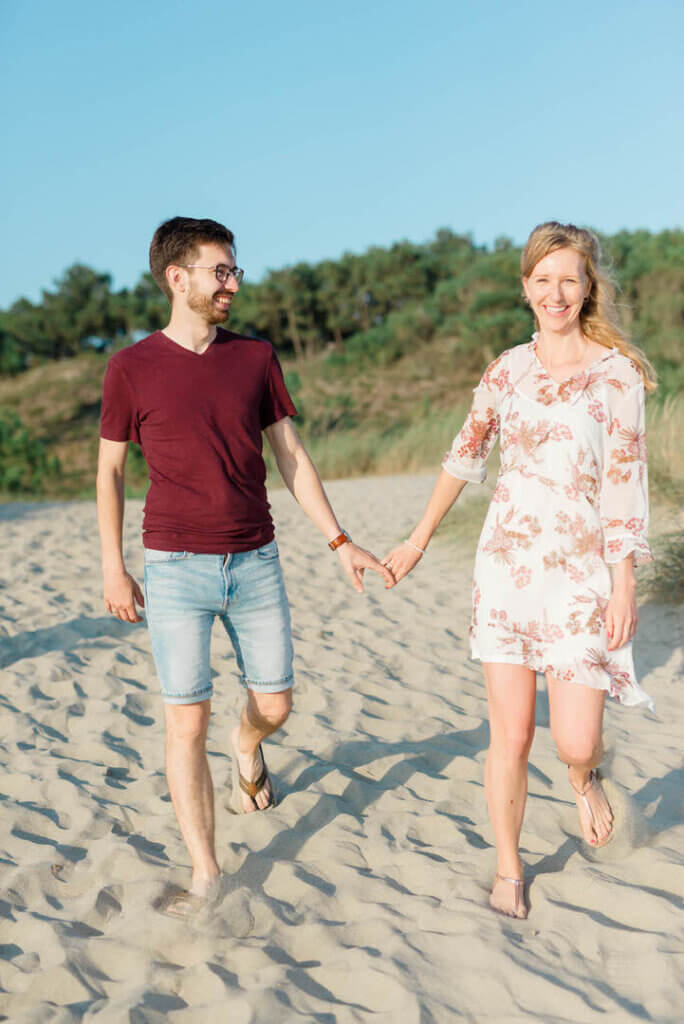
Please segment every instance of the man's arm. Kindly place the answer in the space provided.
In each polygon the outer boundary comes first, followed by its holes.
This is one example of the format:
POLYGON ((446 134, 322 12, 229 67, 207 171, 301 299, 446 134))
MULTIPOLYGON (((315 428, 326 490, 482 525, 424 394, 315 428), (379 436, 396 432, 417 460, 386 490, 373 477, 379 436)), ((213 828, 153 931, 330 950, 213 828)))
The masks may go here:
POLYGON ((139 585, 126 571, 122 550, 122 538, 124 507, 124 470, 129 442, 117 442, 100 438, 97 480, 97 502, 98 522, 101 541, 105 607, 107 611, 122 620, 134 623, 142 621, 137 611, 136 603, 144 607, 144 599, 139 585))
MULTIPOLYGON (((311 520, 329 541, 341 533, 342 529, 329 502, 318 473, 300 439, 290 417, 285 417, 265 429, 265 433, 274 453, 280 474, 289 490, 311 520)), ((392 574, 369 552, 350 542, 337 547, 337 553, 356 590, 363 593, 363 574, 365 569, 372 569, 383 576, 387 587, 393 586, 394 580, 392 574)))

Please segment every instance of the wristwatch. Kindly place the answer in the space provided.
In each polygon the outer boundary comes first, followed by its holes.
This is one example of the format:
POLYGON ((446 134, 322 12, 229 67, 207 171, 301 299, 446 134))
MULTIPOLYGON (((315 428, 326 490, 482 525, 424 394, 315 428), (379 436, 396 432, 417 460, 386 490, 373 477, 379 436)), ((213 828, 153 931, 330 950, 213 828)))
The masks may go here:
POLYGON ((334 538, 327 543, 331 551, 335 551, 339 547, 345 543, 350 541, 351 539, 347 533, 344 529, 343 531, 334 538))

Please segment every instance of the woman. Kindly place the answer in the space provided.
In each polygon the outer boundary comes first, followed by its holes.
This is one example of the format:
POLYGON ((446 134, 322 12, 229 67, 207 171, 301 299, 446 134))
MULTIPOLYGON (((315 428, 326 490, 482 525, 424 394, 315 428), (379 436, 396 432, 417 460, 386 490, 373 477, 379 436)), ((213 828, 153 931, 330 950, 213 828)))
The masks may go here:
POLYGON ((501 440, 501 469, 478 546, 474 576, 471 655, 483 662, 489 710, 490 741, 485 770, 485 787, 499 861, 489 903, 498 911, 519 918, 527 916, 519 842, 527 791, 527 762, 534 731, 536 672, 546 674, 552 735, 576 797, 581 830, 587 842, 598 847, 611 839, 613 816, 596 771, 602 756, 602 719, 606 693, 625 706, 652 702, 636 683, 630 645, 637 626, 634 565, 652 559, 647 543, 647 480, 644 432, 644 391, 655 388, 655 373, 643 354, 630 345, 618 324, 613 289, 601 266, 598 240, 588 231, 550 221, 535 228, 523 249, 521 264, 523 290, 537 322, 532 341, 504 352, 487 369, 474 394, 472 408, 448 455, 424 514, 407 541, 396 547, 384 561, 399 582, 418 563, 439 523, 467 483, 485 480, 485 461, 499 435, 501 440))

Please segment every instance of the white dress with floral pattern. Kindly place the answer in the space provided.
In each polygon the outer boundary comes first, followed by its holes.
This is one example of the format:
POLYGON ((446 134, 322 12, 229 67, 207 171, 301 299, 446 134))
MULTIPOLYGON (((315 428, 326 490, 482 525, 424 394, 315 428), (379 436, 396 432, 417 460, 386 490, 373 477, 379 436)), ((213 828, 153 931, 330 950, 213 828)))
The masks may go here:
POLYGON ((630 643, 609 652, 604 613, 613 588, 610 568, 633 551, 636 565, 652 558, 646 539, 648 515, 647 470, 644 425, 644 390, 640 373, 633 362, 613 348, 585 370, 558 384, 544 369, 536 354, 536 334, 531 342, 506 351, 489 366, 475 392, 471 410, 443 463, 444 470, 462 480, 481 483, 486 477, 485 461, 498 436, 501 444, 501 469, 477 549, 473 588, 473 611, 470 632, 472 657, 486 662, 520 664, 555 677, 605 690, 622 705, 653 704, 636 680, 630 643))

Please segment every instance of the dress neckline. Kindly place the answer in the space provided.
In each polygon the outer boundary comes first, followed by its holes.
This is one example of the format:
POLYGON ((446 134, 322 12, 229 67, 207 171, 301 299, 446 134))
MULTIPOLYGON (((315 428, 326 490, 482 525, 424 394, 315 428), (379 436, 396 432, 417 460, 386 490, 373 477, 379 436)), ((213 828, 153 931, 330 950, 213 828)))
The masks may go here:
POLYGON ((592 369, 600 363, 604 361, 618 351, 616 347, 607 350, 603 355, 598 357, 582 369, 560 380, 556 380, 543 365, 537 353, 537 347, 538 333, 535 332, 529 345, 531 351, 538 368, 556 387, 561 388, 568 385, 572 381, 577 378, 587 376, 592 369))

